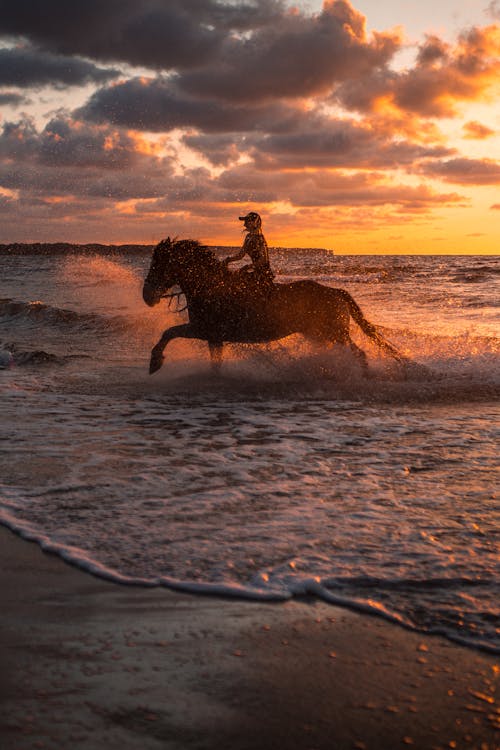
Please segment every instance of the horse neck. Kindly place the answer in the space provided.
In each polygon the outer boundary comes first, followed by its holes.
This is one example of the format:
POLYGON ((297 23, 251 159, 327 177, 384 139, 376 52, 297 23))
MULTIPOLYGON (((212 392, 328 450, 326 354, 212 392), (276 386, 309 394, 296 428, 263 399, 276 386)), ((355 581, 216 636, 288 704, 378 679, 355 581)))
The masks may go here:
POLYGON ((189 301, 208 296, 213 289, 219 287, 222 277, 221 271, 216 265, 215 267, 210 264, 201 264, 196 266, 192 266, 185 269, 181 279, 179 277, 178 284, 189 303, 189 301))

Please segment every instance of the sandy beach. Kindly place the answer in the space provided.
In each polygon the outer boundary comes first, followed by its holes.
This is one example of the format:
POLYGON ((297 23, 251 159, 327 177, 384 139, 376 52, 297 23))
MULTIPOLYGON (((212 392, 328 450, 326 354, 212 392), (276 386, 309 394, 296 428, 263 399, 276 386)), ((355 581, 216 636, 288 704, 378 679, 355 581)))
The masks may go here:
POLYGON ((398 748, 410 745, 421 750, 437 748, 475 748, 489 750, 500 748, 500 707, 496 690, 500 674, 500 660, 491 655, 456 646, 443 639, 405 631, 378 618, 363 616, 314 601, 294 601, 284 604, 269 604, 177 594, 167 590, 128 588, 95 579, 2 528, 1 537, 2 615, 1 619, 0 744, 3 749, 54 748, 155 750, 161 748, 278 748, 298 750, 398 748))

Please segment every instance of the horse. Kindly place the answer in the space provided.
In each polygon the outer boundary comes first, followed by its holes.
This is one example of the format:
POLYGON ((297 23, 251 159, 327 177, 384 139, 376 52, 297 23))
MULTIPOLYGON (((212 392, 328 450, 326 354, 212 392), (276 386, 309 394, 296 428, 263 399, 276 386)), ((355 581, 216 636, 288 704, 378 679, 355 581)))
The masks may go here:
POLYGON ((224 343, 242 343, 253 344, 266 343, 298 333, 310 341, 324 345, 338 343, 350 348, 359 359, 362 366, 367 369, 366 353, 352 341, 349 330, 350 318, 354 320, 365 334, 384 351, 400 362, 407 360, 364 316, 359 306, 347 291, 326 286, 312 280, 304 280, 260 286, 258 277, 248 272, 230 271, 224 263, 218 260, 212 250, 193 239, 172 240, 168 238, 159 242, 153 251, 151 264, 143 285, 143 300, 149 306, 155 306, 165 297, 175 297, 175 293, 167 293, 175 287, 179 287, 186 300, 189 322, 167 328, 151 351, 149 373, 153 374, 162 367, 166 345, 175 338, 198 339, 208 342, 211 361, 216 371, 221 367, 224 343))

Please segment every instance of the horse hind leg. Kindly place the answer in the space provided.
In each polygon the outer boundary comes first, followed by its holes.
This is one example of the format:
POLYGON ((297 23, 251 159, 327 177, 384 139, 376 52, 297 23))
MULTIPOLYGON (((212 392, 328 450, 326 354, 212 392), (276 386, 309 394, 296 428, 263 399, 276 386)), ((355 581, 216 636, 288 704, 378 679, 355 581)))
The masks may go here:
POLYGON ((212 368, 214 373, 219 374, 220 373, 223 357, 223 344, 220 342, 209 342, 209 349, 211 361, 212 368))
POLYGON ((351 340, 349 340, 348 344, 352 352, 361 366, 362 371, 365 376, 369 374, 369 368, 368 361, 366 353, 351 340))

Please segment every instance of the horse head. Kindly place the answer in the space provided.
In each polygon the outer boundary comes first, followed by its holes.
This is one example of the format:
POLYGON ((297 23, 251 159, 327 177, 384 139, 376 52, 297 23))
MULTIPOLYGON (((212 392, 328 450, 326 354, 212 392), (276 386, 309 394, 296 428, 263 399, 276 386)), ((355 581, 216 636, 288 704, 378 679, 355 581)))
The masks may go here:
POLYGON ((192 277, 199 274, 208 259, 212 258, 216 262, 213 253, 196 241, 188 239, 184 240, 172 240, 168 238, 158 243, 153 252, 150 268, 144 282, 143 289, 143 299, 150 307, 158 304, 167 291, 175 286, 185 287, 192 277))

